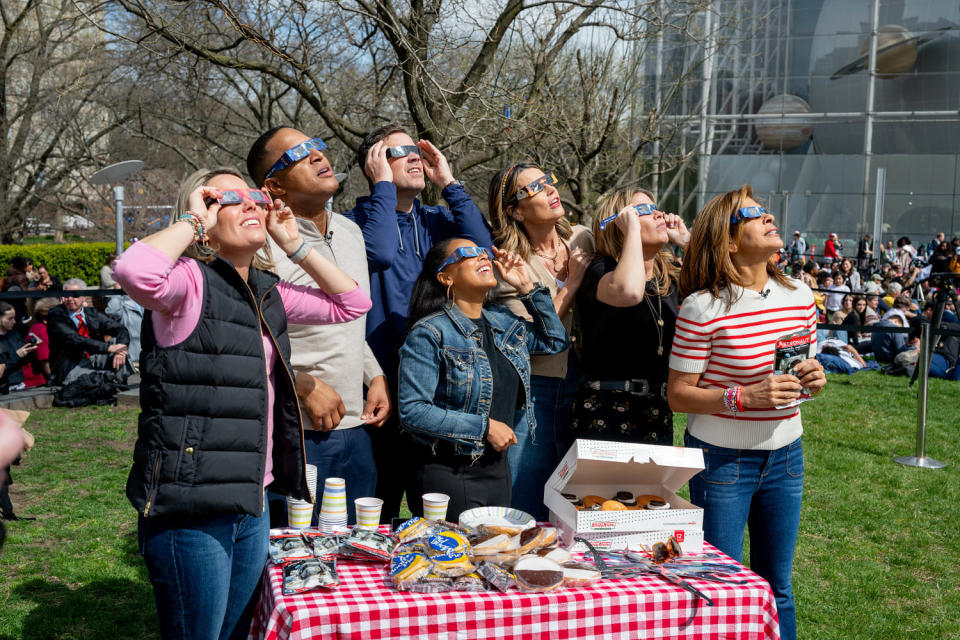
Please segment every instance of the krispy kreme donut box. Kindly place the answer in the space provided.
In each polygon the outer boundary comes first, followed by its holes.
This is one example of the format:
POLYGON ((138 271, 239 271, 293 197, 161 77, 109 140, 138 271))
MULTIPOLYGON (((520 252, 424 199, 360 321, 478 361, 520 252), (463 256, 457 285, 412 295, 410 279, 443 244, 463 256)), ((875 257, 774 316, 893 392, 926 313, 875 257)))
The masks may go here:
POLYGON ((581 535, 607 548, 623 548, 634 542, 665 540, 674 533, 686 539, 681 543, 685 552, 698 553, 702 550, 703 510, 677 495, 677 491, 705 466, 701 449, 579 439, 574 442, 545 485, 544 502, 551 512, 551 519, 558 525, 564 545, 574 546, 573 536, 581 535), (633 495, 636 505, 628 498, 616 504, 606 502, 621 493, 633 495), (599 498, 604 500, 601 510, 586 509, 599 498), (652 497, 662 498, 645 507, 652 497), (583 504, 575 504, 573 496, 583 504))

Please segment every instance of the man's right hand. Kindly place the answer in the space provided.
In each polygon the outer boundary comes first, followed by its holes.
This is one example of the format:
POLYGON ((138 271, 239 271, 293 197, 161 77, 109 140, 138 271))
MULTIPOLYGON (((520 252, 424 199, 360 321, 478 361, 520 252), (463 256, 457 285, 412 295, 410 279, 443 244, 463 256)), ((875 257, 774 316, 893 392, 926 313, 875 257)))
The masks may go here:
POLYGON ((316 377, 303 373, 296 373, 296 389, 297 395, 303 407, 311 418, 314 430, 328 431, 337 427, 345 413, 345 407, 340 396, 333 388, 316 377))
POLYGON ((487 439, 496 451, 503 451, 517 443, 516 433, 509 426, 502 422, 491 418, 489 421, 489 427, 487 439))
POLYGON ((383 181, 392 182, 393 178, 393 172, 386 156, 386 147, 382 140, 371 146, 368 152, 365 162, 365 173, 373 184, 383 181))

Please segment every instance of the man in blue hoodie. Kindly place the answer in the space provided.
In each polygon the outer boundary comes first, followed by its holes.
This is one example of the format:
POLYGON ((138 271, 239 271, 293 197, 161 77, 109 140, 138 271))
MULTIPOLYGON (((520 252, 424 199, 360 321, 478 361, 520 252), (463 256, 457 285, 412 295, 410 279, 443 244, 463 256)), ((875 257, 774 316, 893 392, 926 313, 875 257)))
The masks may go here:
MULTIPOLYGON (((414 283, 421 271, 424 257, 433 244, 452 237, 466 237, 482 247, 490 247, 493 241, 487 223, 461 183, 456 180, 444 155, 429 140, 414 141, 403 126, 395 123, 378 128, 366 136, 358 150, 358 164, 370 184, 371 196, 359 198, 354 208, 343 215, 355 222, 363 232, 370 275, 370 290, 373 306, 367 315, 367 342, 385 371, 394 398, 396 393, 399 352, 407 331, 408 309, 414 283), (449 207, 425 205, 417 198, 426 185, 426 178, 442 189, 441 194, 449 207), (392 171, 392 181, 373 182, 374 169, 385 157, 392 171)), ((407 473, 397 447, 402 447, 395 418, 375 435, 374 450, 378 471, 377 496, 384 499, 383 520, 397 516, 407 473)))

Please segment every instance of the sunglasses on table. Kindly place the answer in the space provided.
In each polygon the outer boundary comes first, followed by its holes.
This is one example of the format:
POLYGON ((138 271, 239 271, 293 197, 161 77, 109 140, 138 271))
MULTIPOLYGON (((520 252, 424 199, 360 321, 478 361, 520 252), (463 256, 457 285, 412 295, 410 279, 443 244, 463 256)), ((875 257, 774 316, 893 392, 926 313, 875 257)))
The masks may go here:
POLYGON ((401 145, 399 146, 392 146, 387 148, 386 155, 389 158, 401 158, 413 154, 420 156, 421 154, 420 148, 416 145, 401 145))
POLYGON ((264 175, 264 180, 270 177, 298 161, 308 156, 313 149, 322 150, 328 148, 321 138, 317 137, 299 144, 289 149, 283 153, 277 161, 264 175))
POLYGON ((473 258, 481 256, 485 256, 492 260, 490 252, 486 248, 475 246, 469 246, 465 247, 459 247, 444 260, 436 271, 437 275, 448 266, 469 258, 473 258))
POLYGON ((208 197, 203 200, 208 207, 214 203, 218 203, 223 206, 230 205, 239 204, 243 202, 244 198, 248 198, 256 204, 269 207, 272 201, 270 197, 265 191, 258 189, 227 189, 221 191, 221 196, 217 198, 208 197))
POLYGON ((507 204, 513 203, 523 199, 531 197, 544 190, 549 185, 557 185, 559 181, 555 174, 551 172, 522 187, 518 188, 517 192, 507 201, 507 204))
MULTIPOLYGON (((656 204, 648 203, 642 203, 644 204, 635 205, 634 208, 639 216, 651 215, 656 209, 656 204)), ((605 229, 607 225, 615 220, 620 212, 618 212, 602 220, 598 226, 601 231, 605 229)))
MULTIPOLYGON (((648 552, 655 564, 662 564, 672 559, 677 558, 682 556, 682 550, 679 544, 673 536, 670 536, 667 542, 656 542, 648 552)), ((646 551, 646 547, 642 547, 646 551)))
POLYGON ((745 207, 738 209, 735 213, 731 215, 730 224, 736 224, 744 219, 751 218, 760 218, 765 214, 769 213, 768 210, 760 206, 753 206, 749 207, 745 207))

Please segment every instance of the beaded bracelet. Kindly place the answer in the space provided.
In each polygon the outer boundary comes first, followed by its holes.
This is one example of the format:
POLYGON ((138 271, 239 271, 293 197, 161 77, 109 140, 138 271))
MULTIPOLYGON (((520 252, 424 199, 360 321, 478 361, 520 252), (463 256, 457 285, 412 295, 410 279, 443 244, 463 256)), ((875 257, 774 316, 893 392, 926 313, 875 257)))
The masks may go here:
POLYGON ((193 229, 195 238, 195 241, 200 241, 205 234, 205 229, 203 223, 197 215, 188 211, 179 216, 178 221, 185 221, 189 223, 193 229))

